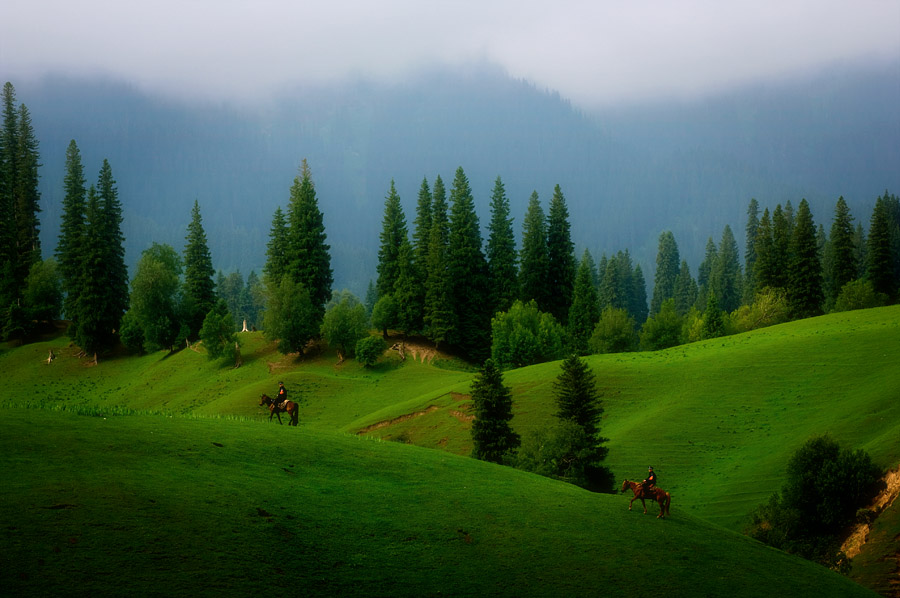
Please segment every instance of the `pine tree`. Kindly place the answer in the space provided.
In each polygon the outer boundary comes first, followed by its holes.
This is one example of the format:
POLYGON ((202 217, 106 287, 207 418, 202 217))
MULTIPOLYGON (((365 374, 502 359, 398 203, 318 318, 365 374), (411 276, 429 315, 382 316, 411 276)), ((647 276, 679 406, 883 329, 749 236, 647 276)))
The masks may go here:
POLYGON ((574 250, 574 245, 571 239, 571 228, 565 197, 557 183, 550 204, 547 225, 548 283, 549 289, 547 311, 557 319, 562 325, 566 324, 569 309, 572 302, 576 265, 574 250))
POLYGON ((830 271, 829 298, 832 303, 837 297, 845 284, 857 278, 858 268, 856 261, 856 249, 854 245, 854 232, 852 223, 853 219, 846 201, 841 195, 837 201, 834 218, 831 229, 829 244, 829 261, 830 271))
POLYGON ((600 421, 603 411, 594 375, 587 363, 573 353, 565 359, 561 365, 561 373, 553 383, 554 393, 558 409, 556 416, 560 419, 570 421, 582 428, 587 436, 597 442, 604 440, 599 438, 600 426, 600 421))
POLYGON ((772 277, 769 287, 786 289, 788 285, 788 272, 791 261, 790 249, 793 230, 793 208, 786 212, 779 203, 772 214, 772 250, 770 267, 772 277))
POLYGON ((394 284, 393 295, 397 309, 397 318, 396 325, 404 334, 409 335, 419 332, 422 327, 422 306, 420 302, 419 279, 413 258, 413 249, 405 238, 401 243, 397 261, 397 278, 394 284))
POLYGON ((287 272, 290 256, 287 222, 279 205, 274 214, 267 249, 267 260, 263 270, 264 277, 266 284, 275 287, 279 286, 283 277, 287 272))
MULTIPOLYGON (((416 217, 414 222, 415 228, 413 235, 413 248, 414 262, 417 270, 421 275, 423 279, 427 270, 427 261, 429 249, 430 232, 432 219, 432 197, 427 178, 423 178, 419 191, 416 212, 416 217)), ((424 297, 424 287, 422 291, 424 297)))
POLYGON ((396 191, 394 182, 392 179, 389 192, 385 199, 385 203, 380 240, 377 269, 378 276, 376 286, 379 297, 393 293, 399 273, 399 255, 402 244, 408 241, 408 233, 406 221, 401 204, 399 196, 396 191))
POLYGON ((16 213, 15 190, 16 185, 17 114, 15 106, 15 89, 8 81, 4 86, 2 94, 3 111, 2 128, 0 132, 0 310, 6 310, 20 295, 21 287, 16 278, 17 268, 16 225, 16 213))
POLYGON ((754 265, 754 278, 757 291, 767 287, 776 288, 775 259, 772 223, 768 207, 763 213, 758 226, 754 246, 756 261, 754 265))
POLYGON ((674 303, 676 312, 680 316, 685 316, 696 303, 698 291, 696 282, 693 278, 686 260, 682 260, 678 277, 675 282, 674 289, 674 303))
POLYGON ((729 225, 725 225, 721 241, 718 249, 715 263, 710 274, 710 289, 714 291, 719 301, 719 307, 724 311, 729 313, 741 306, 742 290, 742 276, 737 244, 729 225))
POLYGON ((748 305, 752 303, 756 292, 756 283, 755 266, 757 259, 756 248, 756 244, 759 228, 759 206, 756 199, 752 198, 749 204, 747 213, 748 219, 745 230, 746 234, 743 295, 743 303, 748 305))
POLYGON ((287 216, 289 229, 288 234, 290 256, 288 271, 294 281, 307 290, 313 309, 312 313, 314 320, 308 324, 317 331, 324 315, 325 305, 332 295, 333 274, 322 212, 319 208, 315 188, 307 161, 303 158, 300 169, 300 176, 295 178, 291 190, 287 216))
POLYGON ((824 296, 822 285, 821 263, 819 259, 815 225, 807 202, 804 198, 800 203, 795 218, 796 224, 791 237, 790 255, 791 259, 788 275, 787 299, 792 313, 796 319, 821 315, 824 296))
POLYGON ((867 277, 876 292, 885 294, 893 300, 897 289, 897 282, 894 277, 891 236, 891 225, 887 192, 884 197, 877 198, 871 219, 867 244, 867 277))
POLYGON ((441 177, 437 176, 433 187, 432 222, 430 234, 426 284, 426 296, 423 317, 427 337, 438 346, 446 340, 455 326, 455 320, 451 295, 452 283, 447 262, 447 254, 449 246, 449 227, 445 189, 441 177))
POLYGON ((451 192, 451 208, 449 228, 448 261, 448 272, 453 283, 451 295, 456 326, 448 340, 457 345, 474 361, 480 362, 490 354, 490 324, 491 318, 486 260, 483 253, 480 229, 468 180, 463 170, 460 166, 456 172, 451 192))
POLYGON ((654 286, 650 309, 651 315, 655 315, 664 301, 673 297, 675 282, 678 276, 680 256, 674 236, 671 231, 664 231, 659 238, 656 262, 656 272, 654 278, 654 286))
POLYGON ((546 220, 536 190, 530 195, 529 203, 523 223, 522 243, 519 278, 521 297, 524 303, 534 300, 537 304, 540 311, 546 311, 549 304, 548 294, 551 290, 548 283, 549 277, 549 258, 547 244, 546 220))
POLYGON ((206 316, 215 305, 216 301, 215 284, 212 278, 215 274, 205 232, 202 225, 202 221, 198 202, 195 200, 192 210, 184 252, 184 296, 188 309, 186 322, 190 338, 197 339, 201 327, 206 316))
POLYGON ((720 307, 721 302, 713 289, 708 294, 707 299, 707 303, 703 318, 702 335, 702 339, 710 339, 720 337, 724 335, 724 322, 721 308, 720 307))
POLYGON ((35 137, 29 112, 25 104, 20 104, 17 115, 16 148, 14 158, 16 165, 16 178, 14 182, 14 204, 16 236, 16 279, 20 295, 24 288, 24 283, 32 266, 41 261, 41 251, 38 219, 40 195, 38 188, 38 170, 39 166, 38 143, 35 137))
POLYGON ((516 449, 520 444, 520 436, 509 426, 512 419, 512 398, 510 389, 503 384, 502 372, 491 359, 487 359, 480 371, 475 377, 472 384, 471 395, 475 411, 475 416, 471 431, 473 446, 472 456, 477 459, 498 463, 502 463, 505 456, 516 449))
POLYGON ((647 319, 649 312, 647 303, 646 282, 639 264, 636 264, 632 273, 631 281, 632 291, 629 306, 629 312, 635 320, 638 325, 642 324, 647 319))
POLYGON ((866 234, 864 229, 862 223, 858 222, 854 231, 854 235, 853 239, 856 250, 857 278, 866 278, 868 260, 868 243, 866 234))
POLYGON ((593 284, 591 269, 591 259, 589 251, 586 249, 580 262, 576 275, 572 305, 569 312, 568 323, 568 330, 572 350, 579 354, 583 355, 589 352, 588 344, 596 324, 600 317, 599 302, 597 292, 593 284))
POLYGON ((75 307, 81 282, 81 259, 82 247, 85 241, 86 184, 80 152, 75 141, 71 139, 66 154, 66 172, 64 180, 65 195, 63 201, 59 240, 55 253, 59 266, 63 292, 65 293, 64 306, 65 317, 71 320, 75 314, 75 307))
POLYGON ((491 217, 486 254, 491 290, 491 313, 506 311, 518 297, 517 255, 509 202, 501 179, 499 175, 495 181, 491 202, 491 217))
POLYGON ((118 191, 111 167, 107 159, 103 159, 97 185, 98 198, 103 215, 102 235, 105 248, 106 273, 104 279, 108 294, 107 305, 110 321, 114 323, 113 328, 118 329, 121 318, 128 307, 129 296, 128 271, 125 262, 125 239, 120 226, 123 221, 122 206, 118 196, 118 191))
POLYGON ((629 293, 626 282, 629 277, 625 271, 625 264, 620 263, 623 255, 620 251, 619 254, 607 259, 606 266, 598 294, 601 312, 609 307, 628 310, 629 306, 629 293))
POLYGON ((706 306, 707 296, 710 290, 711 276, 718 257, 718 250, 712 238, 713 237, 709 237, 705 249, 705 256, 698 269, 698 276, 697 280, 698 288, 698 303, 701 309, 706 306))

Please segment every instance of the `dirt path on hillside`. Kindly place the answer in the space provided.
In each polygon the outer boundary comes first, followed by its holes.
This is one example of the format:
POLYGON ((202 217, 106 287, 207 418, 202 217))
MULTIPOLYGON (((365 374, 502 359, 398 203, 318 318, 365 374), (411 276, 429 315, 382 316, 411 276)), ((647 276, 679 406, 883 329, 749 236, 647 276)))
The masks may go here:
MULTIPOLYGON (((879 494, 868 508, 874 512, 879 513, 891 506, 891 505, 900 493, 900 466, 897 468, 888 472, 885 478, 887 487, 879 494)), ((870 524, 858 524, 853 530, 851 534, 845 541, 840 549, 845 552, 848 558, 852 558, 859 554, 862 547, 867 541, 870 528, 870 524)))

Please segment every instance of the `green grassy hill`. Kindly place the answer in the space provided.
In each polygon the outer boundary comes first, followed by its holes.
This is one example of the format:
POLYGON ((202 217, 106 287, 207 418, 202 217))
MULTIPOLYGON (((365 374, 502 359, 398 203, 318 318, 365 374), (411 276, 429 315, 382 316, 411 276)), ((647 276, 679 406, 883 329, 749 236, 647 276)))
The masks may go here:
MULTIPOLYGON (((865 448, 882 467, 896 466, 900 457, 900 306, 825 316, 660 352, 588 357, 603 392, 604 414, 601 433, 610 438, 608 464, 618 478, 641 478, 650 464, 660 473, 661 486, 673 494, 672 527, 638 527, 618 536, 630 551, 656 533, 686 524, 721 543, 742 527, 747 513, 781 486, 787 459, 808 437, 826 432, 848 447, 865 448)), ((257 449, 265 454, 283 443, 334 442, 337 456, 358 445, 379 458, 360 467, 368 472, 363 486, 391 486, 391 481, 378 482, 379 472, 416 467, 431 459, 478 469, 444 477, 421 471, 425 506, 441 496, 450 496, 474 476, 502 476, 536 485, 510 491, 514 499, 485 493, 485 508, 493 502, 515 506, 561 485, 461 458, 471 449, 467 395, 472 373, 391 358, 370 371, 349 360, 338 367, 333 353, 299 360, 281 356, 257 334, 244 335, 244 366, 236 370, 212 362, 196 351, 110 359, 88 368, 63 337, 2 351, 0 402, 9 406, 9 422, 26 415, 44 435, 44 421, 103 422, 49 410, 23 412, 22 406, 40 404, 110 414, 122 407, 172 415, 229 416, 232 420, 170 418, 163 415, 117 418, 115 422, 141 421, 162 423, 189 426, 179 434, 194 443, 199 429, 238 430, 233 434, 261 439, 257 449), (261 392, 273 393, 280 378, 302 403, 300 430, 258 425, 267 415, 255 402, 261 392), (442 451, 425 451, 395 443, 368 442, 341 435, 363 431, 370 437, 397 439, 442 451), (49 366, 44 362, 51 347, 60 357, 49 366), (388 467, 382 461, 400 459, 388 467)), ((558 362, 507 372, 504 379, 513 390, 516 429, 522 434, 545 424, 555 411, 551 386, 560 368, 558 362)), ((584 494, 597 518, 590 525, 605 528, 646 521, 624 511, 625 498, 584 494)), ((612 584, 617 588, 645 576, 651 561, 638 560, 612 584)), ((356 466, 327 458, 312 479, 325 479, 356 466)), ((855 561, 881 563, 881 556, 864 552, 855 561)), ((27 432, 8 430, 6 420, 0 427, 4 438, 27 432)), ((578 565, 578 578, 596 566, 578 565)), ((181 449, 173 447, 161 452, 169 459, 181 449)), ((691 567, 674 567, 693 580, 691 567)), ((378 495, 347 500, 378 502, 378 495)), ((423 518, 442 518, 428 507, 423 518)), ((532 517, 530 504, 516 516, 532 517)), ((458 498, 443 507, 459 511, 458 498)), ((518 522, 502 533, 514 536, 518 522)), ((890 555, 890 540, 878 550, 890 555)), ((527 548, 536 553, 544 549, 538 543, 527 548)), ((552 492, 583 492, 569 487, 552 492)), ((607 555, 613 545, 597 547, 607 555)))
POLYGON ((280 428, 249 421, 156 416, 88 416, 46 409, 2 409, 3 483, 0 490, 0 591, 9 596, 195 595, 388 596, 595 596, 599 595, 736 596, 866 596, 870 593, 847 579, 681 512, 666 521, 626 510, 621 496, 591 494, 566 484, 444 452, 311 429, 280 428))

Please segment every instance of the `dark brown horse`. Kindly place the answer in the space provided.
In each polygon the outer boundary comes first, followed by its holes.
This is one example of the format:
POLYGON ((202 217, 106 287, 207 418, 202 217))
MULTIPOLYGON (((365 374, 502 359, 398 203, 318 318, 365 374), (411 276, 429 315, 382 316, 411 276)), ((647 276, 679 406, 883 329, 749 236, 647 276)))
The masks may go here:
POLYGON ((269 421, 271 422, 273 415, 277 416, 279 425, 283 423, 280 417, 280 412, 287 412, 291 418, 288 425, 297 426, 299 417, 299 405, 290 400, 286 401, 285 408, 279 407, 276 401, 265 394, 262 394, 259 401, 260 406, 264 405, 268 407, 270 411, 269 421))
POLYGON ((670 494, 657 487, 645 490, 640 482, 631 481, 625 479, 622 485, 621 492, 623 493, 629 488, 633 491, 634 495, 629 504, 629 510, 632 510, 632 504, 636 499, 640 499, 644 508, 644 513, 647 513, 646 503, 644 502, 644 498, 654 500, 659 504, 660 512, 657 517, 662 518, 666 515, 670 514, 669 510, 671 499, 670 494))

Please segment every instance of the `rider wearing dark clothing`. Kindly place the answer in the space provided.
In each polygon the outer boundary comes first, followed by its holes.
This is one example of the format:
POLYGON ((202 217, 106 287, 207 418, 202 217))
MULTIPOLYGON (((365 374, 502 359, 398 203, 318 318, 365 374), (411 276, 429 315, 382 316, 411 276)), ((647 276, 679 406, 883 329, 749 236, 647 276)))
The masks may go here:
POLYGON ((284 403, 287 401, 287 391, 285 387, 283 382, 279 382, 279 390, 276 399, 276 406, 283 408, 284 403))
POLYGON ((652 467, 648 467, 648 477, 643 481, 642 485, 642 489, 645 493, 651 491, 657 482, 657 477, 652 467))

